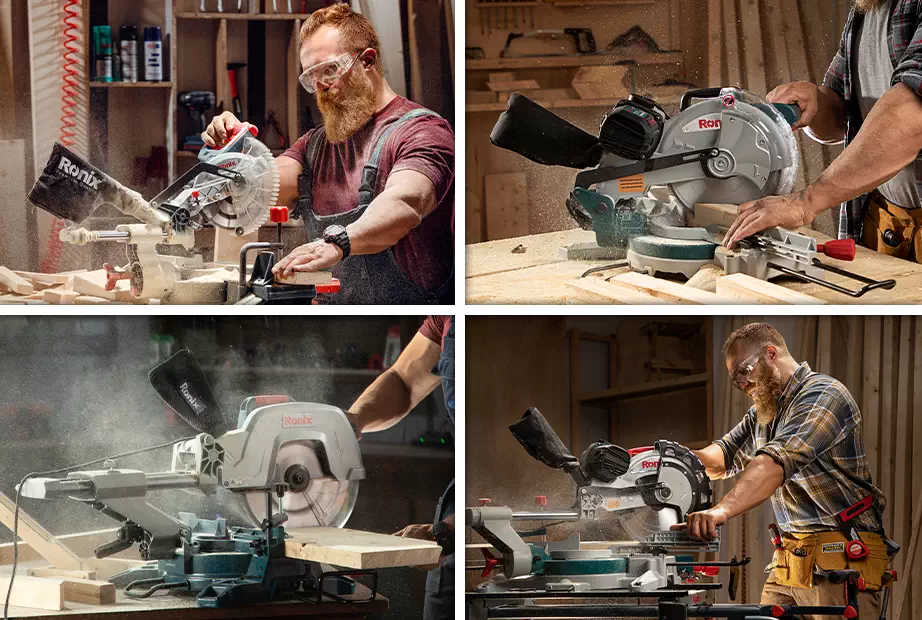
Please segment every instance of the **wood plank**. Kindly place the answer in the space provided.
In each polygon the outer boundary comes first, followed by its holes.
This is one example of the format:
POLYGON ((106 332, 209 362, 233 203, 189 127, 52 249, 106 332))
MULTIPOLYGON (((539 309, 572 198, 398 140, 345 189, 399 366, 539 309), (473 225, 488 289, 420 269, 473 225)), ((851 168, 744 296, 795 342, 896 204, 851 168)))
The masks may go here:
POLYGON ((721 0, 708 0, 708 24, 707 28, 708 40, 708 86, 713 87, 720 87, 724 85, 723 76, 723 52, 724 40, 722 30, 721 0))
POLYGON ((81 295, 75 291, 60 289, 48 289, 42 292, 42 299, 49 303, 62 305, 69 304, 74 304, 74 300, 81 295))
MULTIPOLYGON (((9 600, 10 606, 55 611, 60 611, 64 609, 63 584, 61 580, 25 576, 16 576, 13 582, 13 590, 9 600)), ((0 604, 6 603, 10 580, 10 576, 0 576, 0 604)))
POLYGON ((715 264, 708 264, 701 267, 684 285, 710 292, 716 293, 717 280, 724 275, 720 266, 715 264))
POLYGON ((495 58, 479 60, 467 60, 465 64, 467 71, 515 69, 542 69, 568 67, 595 66, 606 66, 621 63, 633 63, 639 66, 668 65, 676 65, 684 63, 684 52, 657 52, 642 54, 600 54, 595 56, 585 55, 509 58, 495 58))
POLYGON ((633 288, 643 293, 664 299, 671 302, 702 304, 717 304, 726 303, 731 304, 736 302, 718 295, 690 287, 687 287, 672 281, 657 278, 634 272, 630 272, 616 276, 610 283, 633 288))
MULTIPOLYGON (((894 430, 894 408, 895 402, 894 382, 897 377, 894 371, 894 353, 898 354, 898 335, 895 330, 896 324, 892 315, 883 316, 882 353, 882 364, 879 371, 881 383, 880 466, 880 478, 874 478, 875 482, 887 498, 894 498, 893 475, 894 464, 893 460, 895 439, 893 434, 894 430)), ((885 532, 893 532, 894 510, 885 510, 882 516, 885 532)))
MULTIPOLYGON (((56 540, 71 550, 80 557, 91 556, 95 548, 104 543, 110 542, 116 539, 118 528, 104 529, 57 536, 56 540)), ((41 555, 30 546, 28 542, 21 539, 18 546, 19 561, 28 562, 42 559, 41 555)), ((11 564, 13 560, 13 542, 0 544, 0 565, 11 564)))
POLYGON ((526 90, 533 90, 541 88, 539 84, 536 80, 510 80, 512 81, 493 82, 489 82, 486 84, 489 90, 493 92, 510 92, 526 90))
MULTIPOLYGON (((901 316, 899 320, 899 359, 897 369, 897 389, 895 414, 894 485, 894 496, 892 505, 894 517, 894 522, 892 530, 894 540, 903 541, 907 539, 907 532, 911 531, 909 520, 912 495, 911 478, 911 454, 909 447, 911 436, 911 413, 913 386, 910 381, 913 349, 915 343, 911 316, 901 316)), ((903 567, 907 558, 898 554, 893 563, 899 574, 903 574, 903 567)))
POLYGON ((595 99, 618 98, 630 95, 630 67, 624 66, 596 66, 594 67, 580 67, 575 74, 571 82, 571 86, 578 94, 581 99, 595 99))
MULTIPOLYGON (((20 507, 18 518, 18 533, 20 538, 25 541, 45 559, 55 567, 67 569, 82 569, 80 558, 72 551, 59 541, 20 507)), ((0 492, 0 522, 13 532, 15 502, 4 494, 0 492)))
POLYGON ((215 228, 214 258, 214 262, 220 263, 225 262, 231 262, 236 265, 239 264, 239 259, 240 249, 247 243, 258 241, 259 230, 248 234, 237 236, 234 231, 223 228, 215 228))
POLYGON ((738 22, 736 4, 736 0, 723 0, 723 31, 725 50, 725 60, 727 71, 727 81, 723 86, 741 87, 740 57, 738 35, 738 22))
POLYGON ((581 403, 599 405, 614 400, 621 400, 629 398, 636 398, 656 394, 661 394, 679 390, 684 390, 706 385, 709 378, 708 373, 699 373, 672 379, 652 381, 641 384, 626 386, 621 386, 600 391, 578 394, 577 398, 581 403))
POLYGON ((22 295, 31 295, 34 291, 33 285, 25 279, 15 273, 7 267, 0 265, 0 285, 17 294, 22 295))
POLYGON ((519 236, 528 233, 528 215, 529 207, 527 185, 527 177, 525 173, 502 173, 500 174, 486 174, 485 179, 485 198, 487 235, 488 239, 498 239, 519 236))
POLYGON ((746 73, 746 89, 761 95, 766 94, 765 60, 763 56, 762 27, 760 21, 760 0, 739 0, 742 29, 743 50, 746 73))
POLYGON ((571 304, 668 304, 673 303, 668 300, 653 296, 634 289, 621 286, 613 285, 600 278, 587 277, 566 282, 566 303, 571 304))
POLYGON ((105 288, 107 278, 105 270, 101 269, 81 274, 77 274, 73 276, 74 280, 73 290, 81 294, 96 297, 112 301, 132 301, 133 299, 130 290, 130 283, 126 280, 119 280, 115 289, 107 291, 105 288))
POLYGON ((692 225, 705 228, 712 225, 717 225, 729 228, 735 220, 738 214, 738 205, 726 204, 698 203, 695 207, 693 215, 692 225))
MULTIPOLYGON (((22 271, 15 271, 13 272, 32 283, 49 286, 62 285, 67 285, 72 282, 71 274, 50 274, 22 271)), ((77 273, 86 273, 88 270, 81 270, 77 273)))
POLYGON ((277 276, 274 280, 278 283, 292 285, 322 285, 331 283, 333 279, 331 271, 317 271, 315 272, 296 272, 290 276, 283 278, 277 276))
POLYGON ((825 304, 822 300, 740 273, 718 277, 716 284, 716 294, 723 297, 733 299, 743 303, 778 304, 795 304, 810 305, 825 304))
POLYGON ((103 580, 109 579, 113 575, 130 569, 139 567, 145 564, 143 560, 112 557, 101 558, 90 557, 82 559, 84 567, 96 571, 98 579, 103 580))
POLYGON ((331 527, 290 528, 286 532, 292 537, 285 540, 285 556, 289 557, 359 569, 366 569, 411 566, 423 566, 437 563, 442 549, 434 542, 375 533, 331 527))
POLYGON ((91 569, 60 569, 53 567, 47 567, 43 568, 28 568, 27 575, 35 577, 58 578, 64 579, 65 578, 89 580, 96 580, 97 576, 96 571, 91 569))
POLYGON ((69 577, 61 577, 64 600, 94 605, 109 605, 116 603, 116 593, 115 584, 104 581, 81 579, 69 577))
POLYGON ((880 420, 879 414, 880 406, 881 332, 881 318, 872 316, 865 319, 864 344, 863 387, 863 400, 861 408, 865 425, 865 444, 868 460, 869 469, 874 480, 880 480, 879 456, 880 420))

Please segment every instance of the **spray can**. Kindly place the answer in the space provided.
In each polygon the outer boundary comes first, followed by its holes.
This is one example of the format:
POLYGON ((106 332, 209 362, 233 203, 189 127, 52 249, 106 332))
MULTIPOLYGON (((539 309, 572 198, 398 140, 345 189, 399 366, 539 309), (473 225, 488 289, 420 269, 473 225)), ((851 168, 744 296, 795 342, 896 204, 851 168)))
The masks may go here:
POLYGON ((151 82, 156 82, 163 81, 163 70, 162 41, 161 30, 159 26, 147 26, 144 30, 144 58, 145 80, 151 82))
POLYGON ((137 48, 138 40, 137 27, 132 25, 126 25, 121 27, 120 32, 120 53, 122 68, 122 81, 129 82, 138 82, 139 77, 138 72, 138 55, 137 48))
POLYGON ((112 47, 111 28, 107 25, 93 27, 94 47, 96 62, 95 70, 96 74, 96 81, 109 83, 113 81, 112 68, 112 47))

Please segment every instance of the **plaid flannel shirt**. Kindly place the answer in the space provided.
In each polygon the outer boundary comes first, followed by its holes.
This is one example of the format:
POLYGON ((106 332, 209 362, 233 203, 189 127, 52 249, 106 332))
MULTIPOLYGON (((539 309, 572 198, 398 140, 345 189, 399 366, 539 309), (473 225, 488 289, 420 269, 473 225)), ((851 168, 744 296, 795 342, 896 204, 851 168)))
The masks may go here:
MULTIPOLYGON (((891 61, 894 69, 891 79, 891 87, 902 82, 911 88, 922 98, 922 0, 890 0, 891 12, 888 28, 888 44, 891 61)), ((851 73, 854 48, 854 30, 863 22, 863 14, 857 12, 853 6, 848 16, 838 50, 825 75, 823 85, 837 92, 845 101, 847 118, 846 145, 855 137, 860 129, 862 121, 851 73)), ((863 195, 844 204, 840 212, 838 238, 861 238, 863 219, 868 203, 868 195, 863 195)), ((922 172, 922 166, 917 166, 917 170, 922 172)), ((916 182, 922 182, 922 176, 916 182)))
POLYGON ((840 529, 835 515, 871 493, 875 496, 875 509, 866 511, 857 518, 856 524, 859 530, 882 531, 880 517, 886 505, 885 496, 872 484, 861 433, 861 416, 858 406, 844 385, 832 377, 811 371, 807 363, 802 363, 792 377, 779 398, 778 414, 769 425, 757 423, 755 408, 751 408, 740 423, 717 442, 724 452, 727 478, 736 475, 757 455, 767 454, 783 467, 784 481, 771 497, 777 525, 785 532, 805 533, 840 529))

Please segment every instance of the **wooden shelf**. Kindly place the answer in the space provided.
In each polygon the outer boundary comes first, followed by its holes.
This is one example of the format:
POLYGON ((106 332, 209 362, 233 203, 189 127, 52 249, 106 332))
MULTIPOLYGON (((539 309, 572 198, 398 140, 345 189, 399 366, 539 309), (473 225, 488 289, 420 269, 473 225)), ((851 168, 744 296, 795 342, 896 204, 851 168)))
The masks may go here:
MULTIPOLYGON (((579 99, 565 100, 545 101, 537 100, 536 103, 548 109, 588 108, 597 107, 613 107, 620 101, 627 97, 613 99, 579 99)), ((465 106, 465 111, 469 113, 484 112, 504 112, 507 108, 507 103, 490 103, 488 104, 470 104, 465 106)), ((668 99, 657 99, 658 105, 679 105, 680 98, 670 98, 668 99)), ((527 95, 527 91, 521 94, 527 95)))
POLYGON ((577 394, 577 400, 582 404, 588 404, 602 406, 606 403, 632 398, 662 394, 706 385, 709 379, 708 373, 701 373, 679 378, 649 382, 637 385, 620 387, 591 393, 577 394))
POLYGON ((470 71, 481 70, 514 69, 534 69, 625 64, 650 65, 660 65, 679 64, 684 61, 684 54, 679 51, 674 52, 662 52, 634 55, 608 54, 593 54, 504 58, 472 60, 466 60, 466 69, 470 71))
POLYGON ((92 81, 88 84, 92 88, 173 88, 173 82, 147 82, 143 81, 135 82, 113 82, 109 83, 103 82, 92 81))
POLYGON ((656 0, 545 0, 549 3, 559 8, 583 7, 590 6, 607 6, 630 5, 648 5, 655 4, 656 0))
POLYGON ((521 8, 536 7, 541 3, 537 0, 477 0, 475 3, 475 8, 482 9, 513 8, 521 8))
MULTIPOLYGON (((309 18, 311 14, 293 13, 263 14, 239 13, 214 13, 180 12, 175 16, 179 19, 195 19, 218 20, 222 19, 247 21, 304 20, 309 18)), ((283 4, 286 0, 280 0, 283 4)))

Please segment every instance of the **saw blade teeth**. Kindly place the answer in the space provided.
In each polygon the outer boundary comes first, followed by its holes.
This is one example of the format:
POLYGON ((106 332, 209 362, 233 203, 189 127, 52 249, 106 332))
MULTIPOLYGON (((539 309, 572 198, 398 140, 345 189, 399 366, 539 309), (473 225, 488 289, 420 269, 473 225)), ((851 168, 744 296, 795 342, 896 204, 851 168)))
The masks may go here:
POLYGON ((280 184, 280 178, 276 162, 271 153, 264 153, 263 157, 267 163, 272 177, 272 183, 267 204, 261 210, 244 229, 244 234, 249 234, 258 230, 269 218, 269 211, 270 207, 275 206, 278 197, 280 184))

